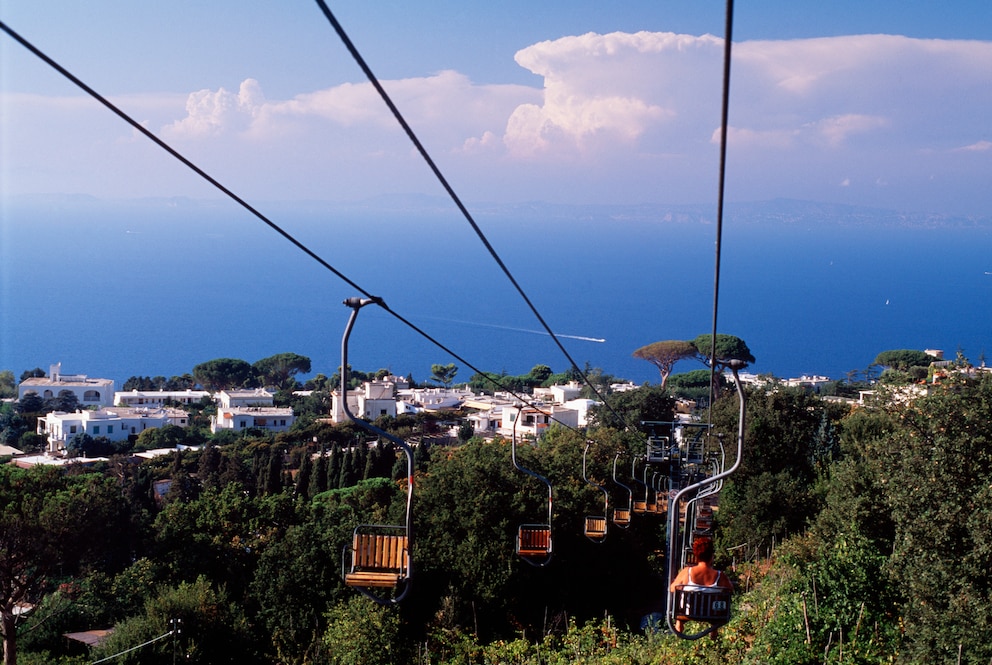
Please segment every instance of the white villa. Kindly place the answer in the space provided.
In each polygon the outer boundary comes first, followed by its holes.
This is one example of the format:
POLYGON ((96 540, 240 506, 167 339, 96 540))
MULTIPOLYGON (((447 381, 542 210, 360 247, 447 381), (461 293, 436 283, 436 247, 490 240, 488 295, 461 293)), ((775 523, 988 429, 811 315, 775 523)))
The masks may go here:
POLYGON ((85 410, 68 413, 55 411, 38 418, 37 433, 48 437, 47 453, 58 453, 66 448, 66 444, 76 435, 85 433, 93 437, 104 437, 112 441, 123 441, 129 437, 138 435, 145 430, 171 424, 183 427, 188 426, 188 414, 179 409, 162 409, 111 407, 95 411, 85 410))
POLYGON ((205 397, 210 397, 210 392, 201 390, 163 391, 142 390, 122 391, 115 392, 114 401, 116 406, 137 407, 162 407, 167 402, 183 404, 192 404, 200 402, 205 397))
POLYGON ((221 391, 215 397, 218 404, 218 413, 211 417, 211 432, 215 433, 220 430, 234 430, 239 431, 250 428, 259 428, 275 432, 287 431, 296 420, 291 407, 273 407, 273 394, 263 389, 253 390, 239 390, 221 391))
POLYGON ((560 384, 547 387, 538 387, 533 390, 534 398, 548 402, 562 404, 566 402, 577 398, 581 392, 582 387, 577 381, 571 381, 566 384, 560 384))
POLYGON ((245 389, 243 390, 224 390, 219 392, 215 395, 215 399, 220 407, 227 409, 241 407, 273 407, 273 393, 263 389, 245 389))
POLYGON ((601 404, 598 401, 584 398, 578 398, 564 402, 563 406, 568 409, 571 409, 577 412, 577 421, 579 427, 586 427, 588 423, 587 416, 591 407, 601 404))
POLYGON ((426 411, 434 411, 459 408, 466 399, 474 398, 474 393, 466 389, 444 388, 423 388, 405 390, 398 392, 397 413, 418 413, 426 411))
POLYGON ((556 422, 568 427, 578 428, 578 411, 559 405, 551 405, 539 409, 529 405, 502 405, 502 417, 498 431, 503 436, 509 438, 514 435, 514 424, 517 437, 528 436, 535 438, 540 438, 550 425, 556 422))
POLYGON ((45 399, 55 398, 64 391, 72 392, 76 397, 81 407, 112 407, 115 391, 115 383, 112 379, 90 378, 85 375, 70 375, 61 373, 61 362, 50 366, 49 377, 34 377, 26 379, 19 384, 18 391, 18 399, 22 399, 26 394, 34 393, 45 399))
POLYGON ((240 430, 251 428, 260 428, 275 432, 287 431, 296 420, 291 407, 234 407, 226 409, 221 409, 215 416, 211 416, 211 424, 210 428, 212 433, 225 429, 240 430))
MULTIPOLYGON (((397 413, 396 392, 396 385, 391 380, 365 382, 360 388, 348 391, 346 395, 348 410, 355 415, 371 421, 382 416, 395 417, 397 413)), ((331 421, 337 424, 347 420, 341 400, 340 390, 332 391, 331 421)))

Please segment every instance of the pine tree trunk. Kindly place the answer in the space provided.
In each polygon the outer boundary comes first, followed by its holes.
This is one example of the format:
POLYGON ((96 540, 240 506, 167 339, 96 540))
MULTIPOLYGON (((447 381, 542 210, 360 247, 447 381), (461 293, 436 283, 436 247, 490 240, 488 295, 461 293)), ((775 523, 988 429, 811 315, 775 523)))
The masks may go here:
POLYGON ((3 665, 16 665, 17 660, 16 647, 16 634, 15 617, 12 609, 3 608, 0 612, 0 627, 2 627, 3 639, 3 665))

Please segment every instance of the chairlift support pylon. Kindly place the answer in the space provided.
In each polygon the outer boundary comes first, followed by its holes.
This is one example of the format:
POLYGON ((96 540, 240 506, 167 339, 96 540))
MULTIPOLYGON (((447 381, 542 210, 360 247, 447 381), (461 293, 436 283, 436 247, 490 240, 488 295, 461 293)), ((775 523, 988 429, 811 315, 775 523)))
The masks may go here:
POLYGON ((351 332, 360 309, 369 304, 379 304, 383 301, 378 298, 349 298, 343 303, 352 309, 342 340, 341 385, 341 404, 345 416, 360 427, 392 442, 403 450, 407 459, 407 492, 404 524, 400 525, 361 524, 355 527, 351 543, 344 546, 342 562, 342 576, 346 585, 354 588, 381 606, 399 603, 409 593, 412 576, 412 495, 414 482, 413 473, 413 452, 405 441, 355 416, 350 410, 347 399, 348 381, 348 343, 351 332), (391 589, 391 596, 383 595, 391 589))

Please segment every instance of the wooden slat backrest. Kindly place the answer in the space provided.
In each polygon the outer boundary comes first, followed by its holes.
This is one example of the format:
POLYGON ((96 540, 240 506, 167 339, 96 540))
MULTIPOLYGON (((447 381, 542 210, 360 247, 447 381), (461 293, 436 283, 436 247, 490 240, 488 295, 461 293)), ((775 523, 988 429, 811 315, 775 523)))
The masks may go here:
POLYGON ((585 519, 585 535, 590 536, 601 536, 606 534, 607 529, 606 518, 604 517, 595 517, 587 516, 585 519))
POLYGON ((518 551, 522 553, 541 553, 549 551, 551 542, 551 532, 549 528, 545 527, 521 527, 518 532, 518 551))
POLYGON ((731 615, 731 602, 732 592, 728 590, 687 591, 678 586, 675 595, 675 602, 676 614, 687 619, 719 624, 728 622, 731 615))
POLYGON ((358 570, 391 570, 403 573, 408 567, 408 536, 368 533, 355 533, 353 547, 353 569, 358 570))

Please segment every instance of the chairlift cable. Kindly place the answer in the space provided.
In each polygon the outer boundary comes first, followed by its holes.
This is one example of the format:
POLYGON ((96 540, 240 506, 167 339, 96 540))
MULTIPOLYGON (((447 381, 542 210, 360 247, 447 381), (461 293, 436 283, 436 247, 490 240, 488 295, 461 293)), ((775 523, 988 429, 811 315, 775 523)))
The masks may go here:
POLYGON ((730 85, 733 18, 733 0, 726 0, 726 14, 725 18, 721 112, 718 178, 717 211, 714 269, 714 281, 710 359, 710 393, 708 422, 711 422, 712 406, 715 396, 716 351, 721 259, 725 185, 730 85))

